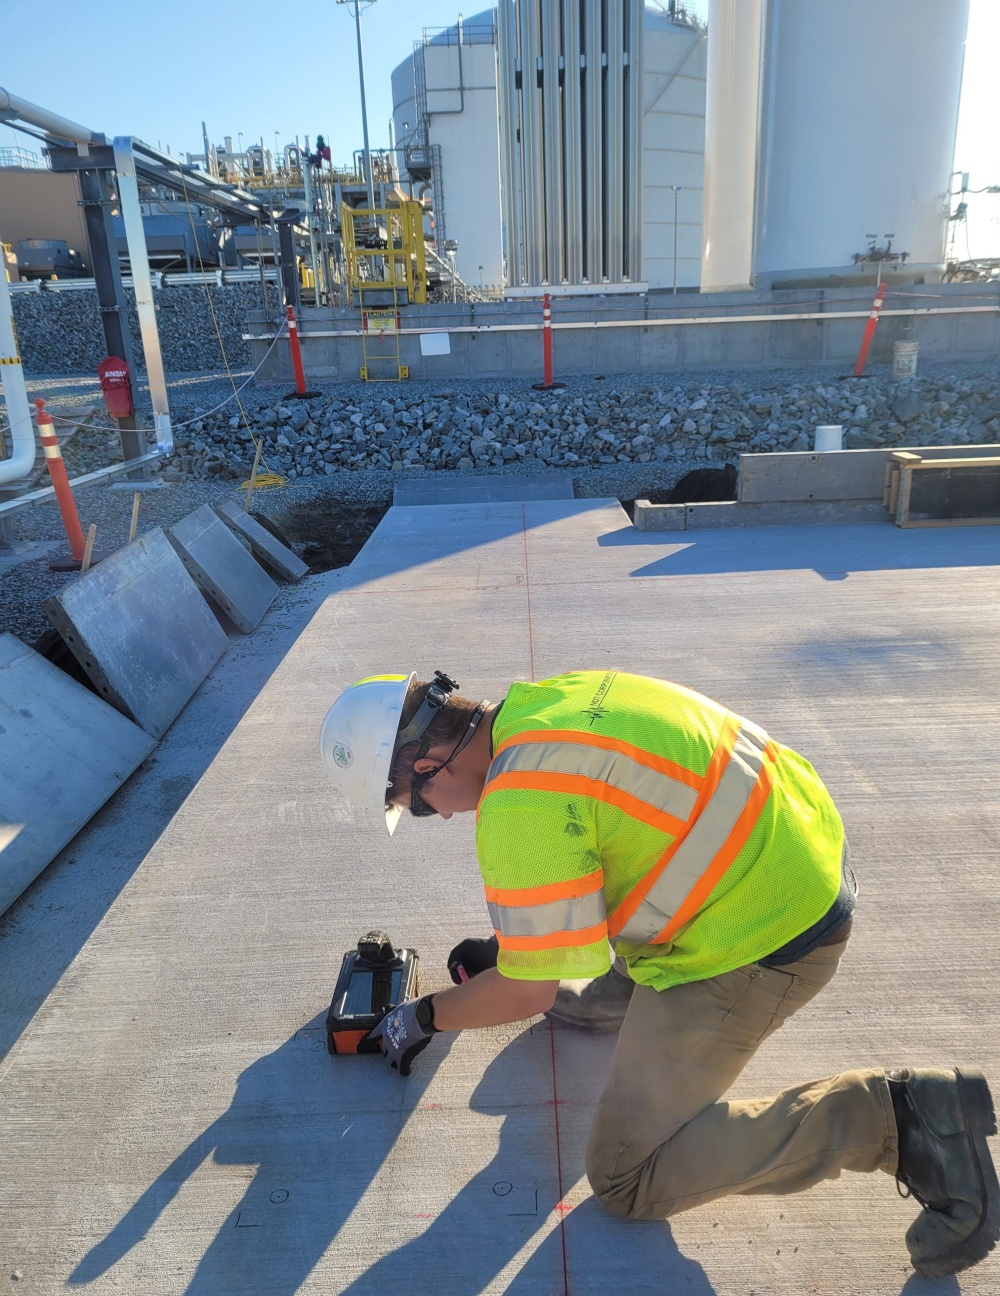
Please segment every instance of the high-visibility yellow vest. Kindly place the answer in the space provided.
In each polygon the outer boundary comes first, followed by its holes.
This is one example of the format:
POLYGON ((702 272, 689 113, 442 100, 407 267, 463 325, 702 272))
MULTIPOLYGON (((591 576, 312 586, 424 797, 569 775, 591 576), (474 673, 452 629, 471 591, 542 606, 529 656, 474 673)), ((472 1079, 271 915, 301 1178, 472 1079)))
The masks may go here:
POLYGON ((824 785, 806 759, 770 739, 761 728, 702 696, 672 683, 616 672, 579 672, 532 684, 514 683, 493 724, 494 753, 477 813, 476 848, 500 950, 498 967, 506 976, 524 979, 563 979, 601 975, 610 965, 609 939, 637 982, 658 988, 711 977, 766 956, 811 927, 830 908, 839 890, 844 833, 841 819, 824 785))

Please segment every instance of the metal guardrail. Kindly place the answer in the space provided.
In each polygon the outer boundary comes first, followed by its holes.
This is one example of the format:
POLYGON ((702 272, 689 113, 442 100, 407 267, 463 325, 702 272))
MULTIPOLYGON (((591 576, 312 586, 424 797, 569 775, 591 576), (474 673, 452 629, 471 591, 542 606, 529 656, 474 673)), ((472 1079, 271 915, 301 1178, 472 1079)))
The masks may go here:
MULTIPOLYGON (((74 490, 98 483, 111 477, 128 472, 164 457, 160 451, 156 450, 70 480, 70 487, 74 490)), ((43 502, 55 496, 54 487, 50 486, 36 490, 0 504, 0 518, 21 508, 43 502)))
MULTIPOLYGON (((151 272, 151 279, 153 288, 164 290, 172 286, 188 286, 206 284, 223 287, 244 283, 260 283, 261 270, 257 268, 247 269, 223 269, 201 272, 151 272)), ((65 292, 95 290, 95 281, 91 278, 32 280, 8 284, 11 294, 49 292, 65 292)), ((264 278, 270 282, 278 282, 278 270, 273 266, 264 268, 264 278)), ((125 288, 135 290, 132 276, 123 276, 122 283, 125 288)))

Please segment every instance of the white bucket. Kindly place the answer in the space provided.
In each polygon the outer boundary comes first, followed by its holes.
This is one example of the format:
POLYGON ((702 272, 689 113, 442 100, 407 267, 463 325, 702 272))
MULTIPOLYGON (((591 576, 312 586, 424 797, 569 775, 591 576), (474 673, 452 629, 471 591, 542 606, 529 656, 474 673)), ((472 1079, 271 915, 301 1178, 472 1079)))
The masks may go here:
POLYGON ((893 379, 899 380, 916 377, 919 343, 915 341, 896 341, 893 345, 893 379))
POLYGON ((815 428, 814 450, 817 452, 838 451, 842 449, 842 425, 820 425, 815 428))

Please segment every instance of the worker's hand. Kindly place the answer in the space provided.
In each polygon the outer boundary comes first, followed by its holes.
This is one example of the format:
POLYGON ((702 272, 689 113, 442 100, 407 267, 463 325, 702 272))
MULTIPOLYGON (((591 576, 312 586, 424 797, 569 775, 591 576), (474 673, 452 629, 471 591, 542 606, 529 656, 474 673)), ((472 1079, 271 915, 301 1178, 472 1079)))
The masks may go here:
POLYGON ((382 1020, 369 1034, 367 1038, 379 1042, 383 1054, 391 1067, 398 1069, 400 1075, 405 1076, 409 1074, 412 1061, 429 1043, 435 1031, 432 1012, 428 1014, 427 1007, 420 1013, 428 1023, 425 1027, 418 1020, 418 1008, 425 1000, 414 998, 390 1010, 382 1020))
POLYGON ((489 938, 468 938, 460 942, 448 956, 447 965, 452 981, 457 985, 476 976, 486 970, 497 966, 498 958, 498 939, 494 936, 489 938))

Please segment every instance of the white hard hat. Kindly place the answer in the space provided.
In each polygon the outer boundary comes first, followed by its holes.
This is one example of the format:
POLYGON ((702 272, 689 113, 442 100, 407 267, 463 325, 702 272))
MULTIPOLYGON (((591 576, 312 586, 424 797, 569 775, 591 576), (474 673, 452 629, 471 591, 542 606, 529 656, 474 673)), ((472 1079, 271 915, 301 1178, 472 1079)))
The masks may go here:
POLYGON ((321 727, 320 750, 326 769, 338 790, 351 802, 384 811, 388 833, 392 835, 401 814, 401 808, 387 804, 386 794, 404 701, 411 682, 416 677, 414 673, 375 676, 360 681, 345 689, 328 710, 321 727))

